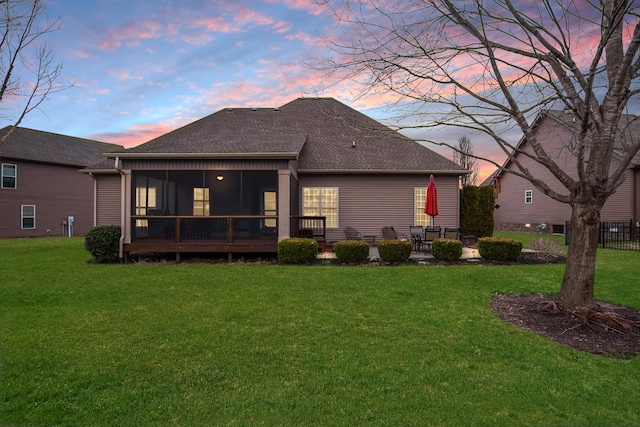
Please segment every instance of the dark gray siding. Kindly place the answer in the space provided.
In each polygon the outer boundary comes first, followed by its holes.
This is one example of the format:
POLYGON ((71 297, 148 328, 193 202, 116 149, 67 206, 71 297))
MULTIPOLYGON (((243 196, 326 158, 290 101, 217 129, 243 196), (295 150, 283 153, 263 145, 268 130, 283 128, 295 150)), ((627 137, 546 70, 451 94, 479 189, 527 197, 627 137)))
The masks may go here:
MULTIPOLYGON (((345 240, 344 230, 347 226, 354 227, 363 235, 376 235, 378 240, 382 238, 382 226, 393 226, 400 235, 409 234, 409 227, 414 224, 414 189, 418 187, 427 188, 428 176, 422 175, 397 175, 387 174, 365 175, 299 175, 299 199, 302 204, 302 191, 304 187, 335 187, 339 189, 338 228, 327 229, 327 241, 345 240)), ((459 227, 459 193, 457 176, 441 176, 435 175, 440 214, 435 219, 434 223, 443 227, 459 227)), ((302 205, 298 212, 301 214, 302 205)))
POLYGON ((75 216, 74 235, 84 235, 93 226, 93 179, 89 176, 78 171, 79 167, 70 167, 4 160, 5 163, 12 163, 18 165, 17 176, 17 189, 0 189, 0 238, 58 236, 62 236, 62 223, 71 215, 75 216), (21 229, 21 205, 36 205, 36 228, 25 230, 21 229))
POLYGON ((121 175, 98 175, 96 178, 96 193, 97 197, 96 214, 96 225, 121 225, 121 175))

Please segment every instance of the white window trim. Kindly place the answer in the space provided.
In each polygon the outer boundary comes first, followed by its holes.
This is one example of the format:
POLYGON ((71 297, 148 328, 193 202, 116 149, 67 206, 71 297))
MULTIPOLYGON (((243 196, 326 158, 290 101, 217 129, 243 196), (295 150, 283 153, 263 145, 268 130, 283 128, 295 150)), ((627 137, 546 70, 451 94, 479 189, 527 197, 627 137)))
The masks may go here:
POLYGON ((322 209, 322 201, 321 197, 323 189, 328 190, 335 190, 336 194, 336 209, 335 207, 336 215, 336 225, 334 226, 326 225, 326 228, 334 229, 339 228, 339 217, 340 219, 339 210, 340 205, 339 198, 339 187, 313 187, 302 187, 302 211, 304 214, 304 209, 309 206, 304 205, 304 189, 318 189, 319 191, 320 202, 318 207, 319 211, 319 216, 323 216, 322 209))
POLYGON ((433 218, 426 214, 424 214, 424 210, 426 201, 426 195, 427 187, 414 187, 414 209, 413 211, 414 221, 413 225, 431 226, 433 223, 433 218), (418 191, 420 190, 424 192, 424 202, 418 203, 418 191), (423 214, 426 219, 424 224, 420 223, 418 216, 422 216, 423 214))
POLYGON ((524 203, 527 204, 532 204, 533 202, 533 190, 525 190, 524 195, 524 203))
POLYGON ((17 189, 17 173, 18 175, 17 168, 17 164, 6 163, 2 163, 0 166, 0 184, 1 188, 6 189, 17 189), (14 186, 12 187, 5 187, 4 184, 4 166, 13 166, 15 171, 15 175, 10 177, 14 178, 15 182, 14 186))
POLYGON ((21 205, 21 229, 25 230, 29 230, 36 229, 36 205, 21 205), (24 219, 27 218, 33 218, 33 227, 24 227, 24 219), (33 209, 33 216, 25 216, 24 213, 24 208, 27 207, 32 207, 33 209))

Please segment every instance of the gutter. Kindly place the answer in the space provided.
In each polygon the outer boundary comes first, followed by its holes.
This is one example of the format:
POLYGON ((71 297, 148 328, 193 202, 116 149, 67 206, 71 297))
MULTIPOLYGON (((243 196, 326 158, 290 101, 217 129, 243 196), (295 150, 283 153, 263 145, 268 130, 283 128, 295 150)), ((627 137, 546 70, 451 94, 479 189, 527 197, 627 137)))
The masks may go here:
POLYGON ((299 169, 296 171, 300 174, 375 174, 398 175, 414 174, 427 175, 433 174, 436 175, 451 175, 462 176, 471 172, 467 170, 399 170, 377 169, 299 169))
POLYGON ((300 152, 275 152, 271 153, 263 152, 253 152, 249 153, 102 153, 106 158, 125 159, 226 159, 243 158, 262 159, 297 159, 300 152))

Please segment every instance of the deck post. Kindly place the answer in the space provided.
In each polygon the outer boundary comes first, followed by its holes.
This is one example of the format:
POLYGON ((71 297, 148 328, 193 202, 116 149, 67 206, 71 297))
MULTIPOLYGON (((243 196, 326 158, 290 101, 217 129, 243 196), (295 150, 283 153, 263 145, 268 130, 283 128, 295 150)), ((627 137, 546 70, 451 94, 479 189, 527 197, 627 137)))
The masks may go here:
POLYGON ((278 241, 291 237, 291 228, 290 230, 291 223, 290 219, 291 213, 291 171, 287 169, 285 170, 278 170, 278 189, 277 193, 278 201, 278 219, 277 223, 278 227, 278 241))

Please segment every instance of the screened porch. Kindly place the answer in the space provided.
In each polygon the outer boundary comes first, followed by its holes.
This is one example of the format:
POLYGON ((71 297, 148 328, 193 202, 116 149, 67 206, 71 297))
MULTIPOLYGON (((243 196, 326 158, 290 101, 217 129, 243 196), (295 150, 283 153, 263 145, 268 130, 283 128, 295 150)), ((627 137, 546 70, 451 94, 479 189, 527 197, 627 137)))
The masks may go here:
POLYGON ((277 252, 278 228, 277 191, 278 181, 277 171, 204 170, 196 171, 168 170, 133 171, 131 182, 130 242, 124 245, 125 252, 277 252))

